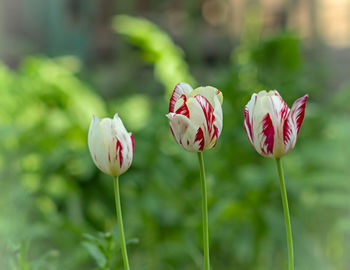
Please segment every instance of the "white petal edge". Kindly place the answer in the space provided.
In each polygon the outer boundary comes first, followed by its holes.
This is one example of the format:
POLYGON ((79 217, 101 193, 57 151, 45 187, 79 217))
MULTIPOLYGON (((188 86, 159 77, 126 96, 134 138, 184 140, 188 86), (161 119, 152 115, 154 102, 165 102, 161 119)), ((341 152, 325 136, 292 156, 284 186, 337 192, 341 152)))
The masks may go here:
POLYGON ((107 168, 107 161, 106 156, 107 158, 106 150, 103 137, 100 126, 100 122, 99 118, 95 115, 94 115, 90 124, 88 136, 88 144, 91 156, 92 156, 93 161, 98 168, 103 172, 107 174, 110 174, 107 168))

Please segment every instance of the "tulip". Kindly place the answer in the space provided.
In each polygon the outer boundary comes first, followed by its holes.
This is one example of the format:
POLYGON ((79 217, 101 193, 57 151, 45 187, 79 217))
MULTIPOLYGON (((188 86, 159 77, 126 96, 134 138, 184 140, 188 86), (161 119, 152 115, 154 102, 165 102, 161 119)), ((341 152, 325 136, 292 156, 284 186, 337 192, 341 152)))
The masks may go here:
POLYGON ((303 96, 295 101, 291 109, 287 105, 277 91, 273 90, 268 92, 264 91, 252 95, 251 99, 245 107, 244 114, 244 126, 250 142, 259 154, 268 157, 279 158, 288 153, 293 149, 296 143, 300 128, 304 118, 305 106, 308 95, 303 96))
POLYGON ((88 140, 89 149, 93 160, 96 166, 103 172, 112 176, 119 176, 128 170, 132 162, 134 151, 134 139, 132 134, 127 132, 120 118, 115 114, 114 118, 105 118, 100 121, 98 117, 94 115, 90 125, 88 140))
POLYGON ((185 83, 179 83, 176 86, 171 97, 169 107, 169 112, 167 116, 170 122, 170 128, 175 139, 178 144, 187 151, 192 152, 200 152, 206 149, 213 148, 216 144, 222 130, 222 121, 223 119, 221 106, 223 99, 222 93, 216 88, 209 86, 197 88, 193 90, 191 86, 185 83))
POLYGON ((115 201, 120 237, 120 241, 124 265, 125 270, 130 270, 126 246, 125 236, 123 224, 119 187, 119 176, 128 170, 132 162, 134 151, 134 139, 132 134, 127 132, 120 118, 116 113, 113 119, 105 118, 100 121, 98 117, 94 115, 90 125, 88 136, 88 145, 93 160, 96 166, 103 172, 112 176, 113 176, 114 182, 115 201))
POLYGON ((205 171, 202 150, 214 148, 222 130, 222 125, 223 118, 221 105, 223 101, 222 93, 216 88, 209 86, 201 87, 194 89, 189 85, 185 83, 179 83, 176 86, 171 97, 169 107, 169 113, 166 115, 169 119, 171 131, 177 143, 185 150, 189 152, 197 152, 200 169, 200 174, 202 197, 202 214, 204 261, 204 266, 205 270, 210 270, 209 247, 208 207, 207 204, 207 186, 205 178, 205 171))
POLYGON ((281 157, 290 152, 295 146, 301 125, 303 121, 305 112, 305 107, 308 96, 308 94, 296 100, 290 109, 276 90, 267 92, 263 91, 252 95, 251 99, 245 107, 244 112, 244 126, 250 142, 259 154, 266 157, 271 157, 276 159, 278 175, 279 175, 282 201, 286 230, 286 235, 288 246, 288 252, 289 270, 294 270, 294 257, 292 233, 289 209, 286 188, 281 160, 281 157))

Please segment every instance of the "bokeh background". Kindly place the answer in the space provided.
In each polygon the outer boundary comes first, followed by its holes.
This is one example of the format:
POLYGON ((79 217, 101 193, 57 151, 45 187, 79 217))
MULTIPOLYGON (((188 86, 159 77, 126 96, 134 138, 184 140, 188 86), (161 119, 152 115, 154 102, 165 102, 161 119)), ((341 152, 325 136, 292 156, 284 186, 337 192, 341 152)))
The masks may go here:
POLYGON ((90 157, 87 145, 87 131, 93 114, 103 117, 111 117, 118 111, 127 129, 135 135, 135 156, 131 169, 121 177, 121 194, 129 253, 132 269, 147 270, 201 269, 201 206, 199 174, 196 155, 183 151, 172 138, 166 116, 169 96, 176 83, 184 81, 196 86, 213 85, 223 92, 224 129, 216 148, 205 152, 205 158, 209 190, 209 207, 211 242, 211 258, 213 269, 277 270, 286 269, 287 255, 284 223, 278 179, 274 161, 259 156, 249 144, 243 128, 243 108, 253 93, 263 89, 278 89, 289 105, 305 93, 310 93, 305 118, 296 147, 289 155, 283 158, 290 204, 295 245, 296 270, 348 270, 350 263, 350 32, 350 0, 207 0, 197 1, 175 0, 132 0, 124 1, 102 0, 0 0, 0 269, 36 270, 123 269, 117 232, 112 179, 98 171, 90 157))

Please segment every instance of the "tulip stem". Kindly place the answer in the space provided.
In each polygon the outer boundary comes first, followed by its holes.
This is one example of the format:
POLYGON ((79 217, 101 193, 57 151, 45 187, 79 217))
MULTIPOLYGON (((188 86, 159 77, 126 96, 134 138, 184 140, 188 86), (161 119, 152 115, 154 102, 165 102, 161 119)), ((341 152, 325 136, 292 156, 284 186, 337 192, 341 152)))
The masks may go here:
POLYGON ((286 189, 283 170, 280 158, 276 158, 278 172, 280 180, 280 184, 282 200, 284 213, 285 223, 286 227, 286 231, 288 246, 289 270, 294 270, 294 263, 293 244, 292 233, 290 217, 288 202, 286 189))
POLYGON ((125 237, 123 223, 121 205, 120 199, 119 184, 118 176, 117 176, 115 177, 114 178, 114 184, 115 200, 117 217, 120 235, 120 241, 123 259, 124 265, 124 269, 126 270, 130 270, 127 252, 125 237))
POLYGON ((209 246, 209 234, 208 221, 207 190, 207 186, 205 176, 205 172, 204 165, 203 156, 202 152, 198 152, 198 158, 200 166, 200 178, 201 182, 202 198, 202 212, 203 238, 204 260, 204 262, 205 270, 210 270, 209 246))

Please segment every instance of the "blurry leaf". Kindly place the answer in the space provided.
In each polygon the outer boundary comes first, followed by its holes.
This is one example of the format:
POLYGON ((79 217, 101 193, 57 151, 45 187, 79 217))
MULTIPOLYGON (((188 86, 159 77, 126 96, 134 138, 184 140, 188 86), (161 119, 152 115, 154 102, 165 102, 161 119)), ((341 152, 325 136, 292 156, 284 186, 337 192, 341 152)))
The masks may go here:
POLYGON ((50 250, 39 257, 33 264, 32 270, 44 270, 48 269, 48 265, 50 265, 50 269, 53 269, 56 262, 52 262, 52 259, 57 259, 59 255, 59 252, 55 250, 50 250))
POLYGON ((126 245, 136 245, 140 243, 138 242, 140 242, 138 238, 133 238, 131 239, 130 239, 126 241, 126 245))
POLYGON ((102 268, 106 266, 107 262, 107 259, 105 255, 97 245, 90 243, 92 242, 87 242, 83 241, 82 244, 87 250, 94 259, 98 265, 98 266, 102 268))

